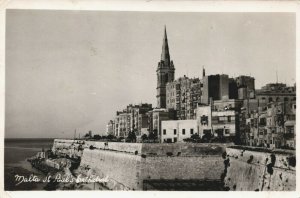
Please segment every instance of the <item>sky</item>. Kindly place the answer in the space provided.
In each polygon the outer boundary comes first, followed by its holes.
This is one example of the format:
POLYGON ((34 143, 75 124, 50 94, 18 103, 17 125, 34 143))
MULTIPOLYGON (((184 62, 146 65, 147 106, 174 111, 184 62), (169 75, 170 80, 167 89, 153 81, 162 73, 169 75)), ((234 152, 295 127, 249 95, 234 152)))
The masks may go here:
POLYGON ((73 137, 76 128, 77 134, 83 135, 90 130, 95 134, 104 134, 107 122, 114 117, 117 110, 121 110, 129 104, 151 103, 156 107, 156 68, 160 59, 164 29, 166 24, 171 58, 174 62, 176 78, 185 75, 189 77, 201 77, 203 65, 207 75, 214 74, 228 74, 231 78, 240 75, 250 75, 255 77, 255 87, 259 88, 267 83, 276 82, 276 70, 278 74, 278 81, 291 85, 295 84, 296 46, 295 14, 289 13, 195 13, 155 12, 58 11, 50 10, 7 10, 6 19, 6 71, 5 134, 5 138, 60 138, 73 137))

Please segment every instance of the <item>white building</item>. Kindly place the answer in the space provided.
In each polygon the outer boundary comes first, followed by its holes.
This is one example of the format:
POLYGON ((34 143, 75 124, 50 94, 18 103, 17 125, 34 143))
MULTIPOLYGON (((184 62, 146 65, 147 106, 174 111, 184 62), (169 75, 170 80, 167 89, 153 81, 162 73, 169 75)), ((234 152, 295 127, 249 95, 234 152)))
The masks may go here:
POLYGON ((216 137, 218 136, 227 137, 234 136, 236 135, 237 127, 238 115, 235 110, 225 110, 211 111, 211 107, 209 106, 199 106, 196 111, 196 115, 197 123, 199 127, 199 135, 201 138, 204 134, 209 133, 216 137))
POLYGON ((212 133, 212 126, 211 117, 212 115, 211 106, 198 106, 196 110, 196 117, 197 123, 199 127, 199 136, 201 137, 206 133, 212 133))
POLYGON ((161 125, 162 131, 161 138, 161 142, 169 142, 167 143, 176 142, 183 142, 184 139, 189 138, 190 138, 192 134, 198 133, 197 126, 197 120, 171 120, 169 121, 162 121, 161 125))

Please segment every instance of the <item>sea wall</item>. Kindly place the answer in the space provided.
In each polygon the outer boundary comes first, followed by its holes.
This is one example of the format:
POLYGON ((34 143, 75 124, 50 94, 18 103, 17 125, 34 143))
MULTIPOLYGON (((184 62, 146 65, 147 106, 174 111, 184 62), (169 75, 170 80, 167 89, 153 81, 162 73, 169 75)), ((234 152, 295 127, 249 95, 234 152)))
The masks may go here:
POLYGON ((193 144, 189 143, 167 144, 147 144, 109 143, 105 145, 101 143, 95 143, 87 142, 86 145, 93 145, 92 149, 86 149, 84 150, 80 166, 85 168, 92 169, 101 177, 109 176, 109 182, 106 184, 108 188, 120 190, 145 190, 158 189, 155 187, 163 182, 165 186, 169 183, 179 182, 199 183, 208 181, 221 183, 221 176, 224 170, 222 155, 225 151, 225 145, 219 144, 193 144))
POLYGON ((203 144, 185 143, 155 144, 109 142, 103 142, 76 140, 66 140, 56 139, 54 143, 52 150, 57 155, 81 158, 79 169, 84 173, 90 171, 101 177, 108 177, 109 179, 105 185, 108 189, 121 190, 205 190, 258 191, 279 191, 283 190, 288 191, 295 190, 296 186, 296 160, 294 151, 280 150, 272 150, 260 148, 235 146, 231 144, 203 144))
POLYGON ((239 191, 243 190, 250 191, 290 191, 296 189, 296 163, 295 152, 291 151, 283 150, 274 150, 264 149, 249 147, 239 147, 230 147, 226 149, 227 156, 225 160, 224 160, 226 176, 224 182, 226 187, 230 190, 234 190, 239 191))

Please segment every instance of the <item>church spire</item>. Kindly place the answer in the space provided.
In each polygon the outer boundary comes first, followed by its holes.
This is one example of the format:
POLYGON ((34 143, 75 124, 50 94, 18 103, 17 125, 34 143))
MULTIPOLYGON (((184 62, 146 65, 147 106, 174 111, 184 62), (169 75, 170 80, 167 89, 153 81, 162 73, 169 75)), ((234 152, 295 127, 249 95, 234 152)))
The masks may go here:
POLYGON ((164 35, 162 49, 161 60, 164 61, 165 65, 168 66, 169 66, 170 62, 170 58, 169 49, 167 35, 166 27, 165 25, 164 31, 164 35))

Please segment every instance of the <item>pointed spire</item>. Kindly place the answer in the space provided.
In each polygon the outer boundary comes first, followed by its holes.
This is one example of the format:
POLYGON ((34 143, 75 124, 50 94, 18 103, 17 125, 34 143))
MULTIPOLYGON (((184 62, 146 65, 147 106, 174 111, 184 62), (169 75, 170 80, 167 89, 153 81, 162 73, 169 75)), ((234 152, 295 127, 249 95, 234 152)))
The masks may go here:
POLYGON ((166 25, 165 26, 164 31, 164 35, 162 49, 161 60, 164 61, 165 65, 168 66, 169 66, 170 60, 170 58, 169 49, 167 36, 166 25))

